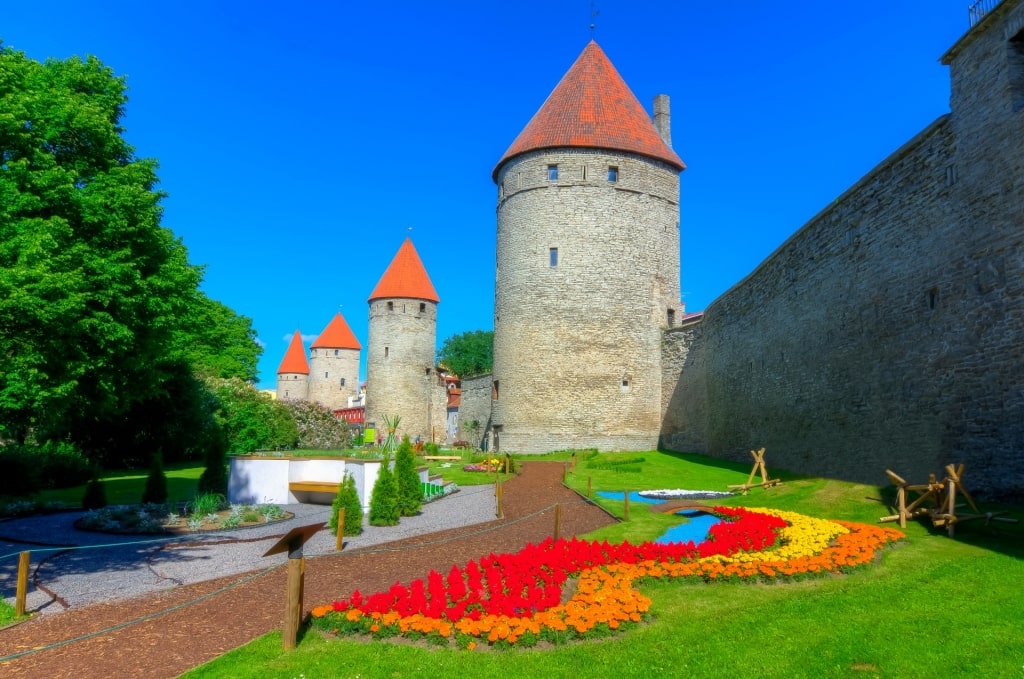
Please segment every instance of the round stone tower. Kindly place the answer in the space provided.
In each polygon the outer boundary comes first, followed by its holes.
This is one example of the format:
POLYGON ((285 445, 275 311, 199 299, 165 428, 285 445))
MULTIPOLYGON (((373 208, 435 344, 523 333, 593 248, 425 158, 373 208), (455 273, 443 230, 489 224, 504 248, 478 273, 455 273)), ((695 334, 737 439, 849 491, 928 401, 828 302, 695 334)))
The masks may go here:
POLYGON ((432 397, 439 384, 435 368, 436 328, 438 297, 410 238, 404 242, 368 299, 369 308, 366 399, 366 422, 383 432, 384 416, 401 418, 398 433, 431 441, 443 435, 446 415, 443 406, 438 413, 432 397), (439 421, 440 431, 432 431, 439 421))
POLYGON ((660 95, 656 103, 657 127, 597 44, 592 40, 498 163, 492 175, 498 187, 494 362, 492 394, 492 424, 496 448, 516 452, 539 452, 569 448, 594 447, 603 450, 651 450, 657 445, 662 410, 661 335, 681 314, 679 287, 679 172, 686 167, 669 145, 668 98, 660 95))
POLYGON ((277 389, 277 398, 281 400, 306 401, 308 397, 308 380, 310 371, 303 345, 300 331, 296 330, 278 370, 277 389))
POLYGON ((319 403, 331 409, 345 408, 348 404, 348 398, 358 396, 358 381, 361 346, 340 312, 331 321, 310 347, 310 359, 309 400, 319 403))

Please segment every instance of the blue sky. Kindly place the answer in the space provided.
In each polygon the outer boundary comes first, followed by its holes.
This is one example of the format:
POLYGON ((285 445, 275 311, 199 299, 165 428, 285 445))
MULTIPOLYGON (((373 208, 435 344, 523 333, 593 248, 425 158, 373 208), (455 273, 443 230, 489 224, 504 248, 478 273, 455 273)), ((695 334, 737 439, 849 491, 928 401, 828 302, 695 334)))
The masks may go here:
MULTIPOLYGON (((440 296, 438 343, 454 333, 492 327, 496 190, 491 169, 592 37, 590 0, 415 2, 296 1, 289 3, 180 0, 172 2, 50 0, 0 3, 0 40, 36 59, 94 54, 129 82, 126 135, 140 156, 159 159, 165 224, 184 240, 193 262, 205 266, 206 293, 252 319, 264 347, 259 386, 272 387, 289 338, 295 328, 314 338, 340 309, 361 342, 366 343, 367 297, 409 231, 440 296)), ((937 60, 968 28, 967 0, 808 2, 598 0, 593 35, 649 113, 656 93, 671 96, 673 147, 688 166, 681 179, 681 282, 687 311, 701 310, 756 267, 803 224, 891 152, 949 109, 948 72, 937 60)))

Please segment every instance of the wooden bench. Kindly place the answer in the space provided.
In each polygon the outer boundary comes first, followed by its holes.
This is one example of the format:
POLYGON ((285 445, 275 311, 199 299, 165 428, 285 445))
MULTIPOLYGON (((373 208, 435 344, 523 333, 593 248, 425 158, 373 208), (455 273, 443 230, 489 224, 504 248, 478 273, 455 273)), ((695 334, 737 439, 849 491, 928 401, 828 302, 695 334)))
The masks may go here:
POLYGON ((289 482, 288 486, 290 491, 337 494, 339 485, 338 483, 315 481, 296 481, 289 482))
POLYGON ((423 459, 430 461, 457 461, 462 459, 462 456, 458 455, 435 455, 431 456, 423 456, 423 459))

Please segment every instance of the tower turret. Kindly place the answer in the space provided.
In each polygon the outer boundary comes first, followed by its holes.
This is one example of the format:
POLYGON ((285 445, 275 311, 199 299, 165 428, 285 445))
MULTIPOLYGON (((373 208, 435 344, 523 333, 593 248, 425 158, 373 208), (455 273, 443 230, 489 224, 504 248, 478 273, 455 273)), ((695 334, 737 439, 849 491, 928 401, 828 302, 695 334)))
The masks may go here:
POLYGON ((492 175, 498 186, 494 356, 492 424, 501 450, 539 452, 562 448, 651 449, 657 444, 661 411, 661 329, 674 323, 679 306, 679 172, 686 167, 669 145, 667 96, 658 100, 659 130, 595 41, 591 41, 498 163, 492 175))
POLYGON ((332 409, 336 409, 346 407, 350 396, 357 396, 361 345, 354 335, 340 311, 330 322, 310 347, 310 358, 309 399, 332 409))
POLYGON ((310 371, 300 331, 297 329, 294 334, 283 359, 278 369, 277 390, 277 399, 284 400, 303 401, 308 399, 308 380, 310 371))
POLYGON ((443 436, 446 413, 434 405, 436 392, 444 393, 443 381, 439 383, 435 368, 436 328, 438 296, 411 240, 407 237, 368 299, 369 313, 366 400, 366 421, 380 428, 384 426, 383 416, 401 416, 400 433, 430 441, 443 436))

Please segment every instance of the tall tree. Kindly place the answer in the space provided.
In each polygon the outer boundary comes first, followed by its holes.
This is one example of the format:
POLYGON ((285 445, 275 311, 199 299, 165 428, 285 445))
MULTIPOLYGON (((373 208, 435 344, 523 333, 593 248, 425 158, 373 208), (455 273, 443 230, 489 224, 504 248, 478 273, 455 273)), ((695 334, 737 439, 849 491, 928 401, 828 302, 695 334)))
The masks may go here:
POLYGON ((460 377, 467 377, 489 373, 493 367, 493 331, 476 330, 453 335, 445 339, 437 354, 437 360, 438 364, 460 377))
POLYGON ((138 158, 123 137, 122 118, 127 99, 125 82, 96 58, 37 61, 0 44, 0 439, 72 438, 95 456, 114 438, 145 426, 133 415, 140 410, 155 412, 195 369, 209 376, 254 378, 257 352, 249 322, 198 291, 202 271, 189 263, 184 245, 162 223, 155 160, 138 158))

